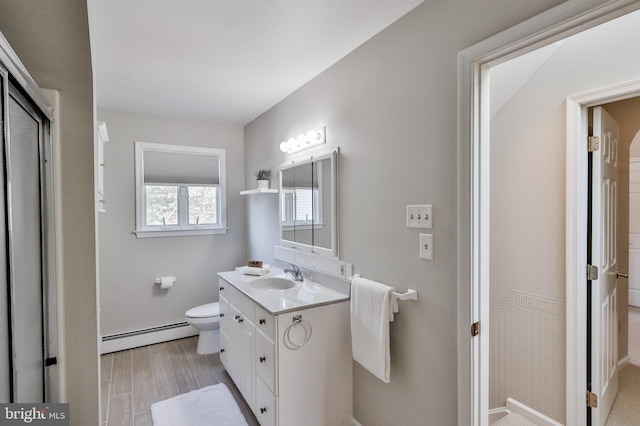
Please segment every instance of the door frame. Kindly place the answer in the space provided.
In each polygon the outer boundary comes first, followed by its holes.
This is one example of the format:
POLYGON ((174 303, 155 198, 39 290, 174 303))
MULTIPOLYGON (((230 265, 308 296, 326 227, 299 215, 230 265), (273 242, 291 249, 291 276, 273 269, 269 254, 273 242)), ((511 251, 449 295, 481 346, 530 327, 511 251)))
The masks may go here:
MULTIPOLYGON (((458 75, 458 274, 458 425, 488 425, 489 369, 489 332, 488 328, 489 320, 490 153, 489 70, 493 66, 639 9, 640 3, 630 0, 611 1, 604 4, 596 0, 573 0, 562 4, 460 52, 458 75), (475 321, 481 324, 479 336, 471 337, 470 327, 475 321)), ((566 422, 568 426, 585 424, 586 355, 583 349, 586 345, 586 287, 585 283, 586 259, 578 253, 586 253, 586 149, 579 149, 581 133, 579 126, 585 120, 581 115, 590 102, 628 98, 631 88, 623 85, 567 98, 566 242, 566 266, 567 340, 566 365, 576 366, 566 372, 566 422)))
POLYGON ((585 350, 587 346, 587 296, 588 290, 586 276, 587 259, 585 254, 587 250, 588 204, 587 198, 589 181, 586 143, 588 136, 588 108, 603 104, 640 96, 640 79, 593 90, 566 98, 566 128, 567 152, 566 189, 567 193, 566 210, 566 267, 567 299, 567 346, 566 359, 567 365, 577 366, 566 371, 567 389, 567 417, 570 407, 583 412, 586 420, 586 410, 579 410, 584 407, 584 396, 587 386, 585 373, 588 367, 585 350), (568 392, 571 383, 573 392, 568 392), (570 317, 569 312, 575 313, 570 317))

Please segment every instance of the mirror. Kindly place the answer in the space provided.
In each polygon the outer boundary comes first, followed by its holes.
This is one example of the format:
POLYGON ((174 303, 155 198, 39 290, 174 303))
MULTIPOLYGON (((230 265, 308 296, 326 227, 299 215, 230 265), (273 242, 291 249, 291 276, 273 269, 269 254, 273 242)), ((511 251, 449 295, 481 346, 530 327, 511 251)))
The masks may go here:
POLYGON ((296 162, 282 166, 280 170, 280 210, 281 242, 283 246, 295 247, 313 252, 337 256, 337 231, 336 220, 337 216, 336 195, 336 175, 337 151, 326 156, 314 157, 306 161, 296 162))

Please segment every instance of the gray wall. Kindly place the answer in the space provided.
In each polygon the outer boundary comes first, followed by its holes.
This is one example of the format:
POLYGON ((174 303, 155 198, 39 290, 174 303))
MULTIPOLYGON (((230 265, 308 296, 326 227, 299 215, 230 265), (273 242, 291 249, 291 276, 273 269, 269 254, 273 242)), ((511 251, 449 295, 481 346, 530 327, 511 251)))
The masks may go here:
POLYGON ((105 335, 183 321, 185 311, 192 307, 217 300, 217 273, 245 263, 245 198, 238 193, 244 188, 244 155, 243 132, 242 126, 210 123, 185 119, 161 117, 104 109, 99 109, 98 119, 106 122, 110 140, 105 146, 105 184, 106 212, 99 214, 99 255, 101 322, 101 334, 105 335), (213 235, 153 238, 137 238, 132 232, 135 228, 135 176, 134 141, 216 148, 226 149, 227 191, 227 218, 228 232, 223 235, 213 235), (173 288, 161 291, 154 283, 154 277, 176 276, 177 280, 173 288))
MULTIPOLYGON (((341 258, 354 264, 355 271, 365 277, 394 285, 400 289, 415 288, 420 293, 418 302, 402 302, 401 310, 391 325, 391 383, 385 384, 354 363, 354 415, 359 422, 368 426, 398 424, 457 424, 457 312, 456 268, 457 116, 457 55, 459 51, 560 2, 510 2, 507 8, 502 1, 430 1, 422 4, 247 126, 245 130, 246 162, 246 180, 259 168, 275 168, 288 158, 277 149, 280 142, 312 128, 327 125, 327 148, 340 147, 339 209, 341 258), (435 260, 431 263, 418 258, 418 230, 405 227, 406 204, 434 204, 435 260)), ((256 231, 277 226, 277 197, 267 198, 252 197, 248 204, 249 256, 260 258, 271 257, 278 233, 256 231)))
POLYGON ((63 327, 66 333, 65 351, 66 377, 67 399, 70 404, 70 424, 76 426, 97 425, 99 385, 97 331, 96 286, 93 178, 93 149, 94 131, 92 74, 86 0, 1 0, 0 5, 0 29, 40 87, 60 91, 60 108, 61 186, 57 188, 61 197, 62 211, 63 286, 63 327))

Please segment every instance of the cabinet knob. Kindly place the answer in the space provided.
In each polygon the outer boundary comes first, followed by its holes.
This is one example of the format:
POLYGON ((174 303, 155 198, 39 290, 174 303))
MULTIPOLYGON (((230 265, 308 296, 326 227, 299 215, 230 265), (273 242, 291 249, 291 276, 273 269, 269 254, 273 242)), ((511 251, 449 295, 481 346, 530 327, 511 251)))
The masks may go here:
POLYGON ((240 316, 239 315, 235 315, 234 318, 236 321, 239 320, 240 316))
POLYGON ((224 353, 225 351, 226 350, 222 348, 221 350, 220 348, 220 353, 224 353))
POLYGON ((219 315, 221 318, 225 316, 224 313, 220 313, 219 315))
POLYGON ((224 289, 224 287, 219 287, 219 291, 223 291, 224 289))
POLYGON ((260 411, 263 415, 267 410, 267 408, 263 407, 262 408, 261 406, 260 411))
POLYGON ((259 360, 262 364, 263 363, 266 361, 266 357, 262 356, 259 358, 259 360))
POLYGON ((238 323, 243 323, 243 318, 239 318, 238 321, 238 323))
POLYGON ((264 319, 260 319, 259 322, 261 324, 265 324, 266 322, 266 320, 264 319))

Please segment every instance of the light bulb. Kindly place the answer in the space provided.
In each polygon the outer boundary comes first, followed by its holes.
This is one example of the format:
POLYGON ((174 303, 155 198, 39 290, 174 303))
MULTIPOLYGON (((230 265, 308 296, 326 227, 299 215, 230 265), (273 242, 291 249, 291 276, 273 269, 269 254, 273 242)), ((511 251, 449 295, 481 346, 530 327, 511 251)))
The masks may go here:
POLYGON ((284 141, 280 143, 280 150, 283 152, 288 152, 289 148, 289 145, 287 141, 284 141))
POLYGON ((309 130, 306 135, 307 139, 309 142, 313 142, 317 141, 318 137, 318 132, 315 130, 309 130))

